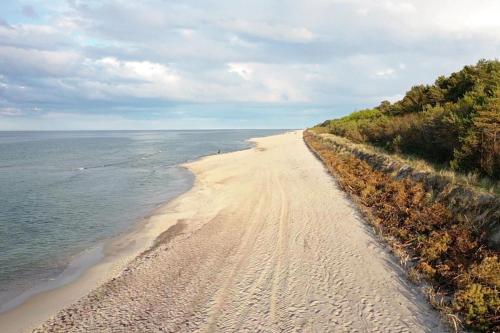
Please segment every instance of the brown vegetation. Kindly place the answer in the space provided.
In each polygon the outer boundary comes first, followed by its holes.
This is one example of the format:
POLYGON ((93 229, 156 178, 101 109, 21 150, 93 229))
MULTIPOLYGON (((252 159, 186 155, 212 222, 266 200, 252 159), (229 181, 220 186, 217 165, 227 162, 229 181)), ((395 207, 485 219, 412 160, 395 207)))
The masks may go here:
POLYGON ((420 276, 432 285, 433 305, 440 307, 457 326, 457 313, 467 326, 482 332, 500 331, 500 264, 498 251, 488 248, 481 231, 466 219, 458 219, 450 209, 441 203, 434 200, 421 183, 407 178, 398 179, 389 174, 374 169, 366 162, 349 153, 343 152, 324 142, 322 138, 306 130, 304 140, 312 151, 321 159, 332 174, 336 175, 341 186, 357 200, 366 210, 376 230, 389 240, 394 249, 405 254, 410 276, 420 276))

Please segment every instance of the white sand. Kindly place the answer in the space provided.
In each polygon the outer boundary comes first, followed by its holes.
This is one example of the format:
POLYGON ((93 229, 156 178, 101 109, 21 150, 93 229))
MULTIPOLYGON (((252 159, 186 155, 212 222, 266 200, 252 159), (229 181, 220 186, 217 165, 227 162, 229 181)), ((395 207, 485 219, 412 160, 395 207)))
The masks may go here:
POLYGON ((380 247, 349 201, 324 169, 322 164, 307 150, 299 131, 255 140, 258 145, 255 149, 208 157, 187 165, 197 176, 193 189, 164 207, 151 223, 156 231, 171 228, 162 234, 159 246, 133 261, 121 275, 61 312, 43 325, 39 332, 243 332, 445 332, 436 312, 406 284, 401 271, 387 252, 380 247))

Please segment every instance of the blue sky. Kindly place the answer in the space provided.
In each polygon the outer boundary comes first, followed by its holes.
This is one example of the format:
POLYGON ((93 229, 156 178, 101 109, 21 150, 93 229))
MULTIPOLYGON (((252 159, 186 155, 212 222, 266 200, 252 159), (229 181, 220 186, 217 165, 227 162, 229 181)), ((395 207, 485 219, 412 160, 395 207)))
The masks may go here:
POLYGON ((82 1, 78 0, 14 1, 5 0, 0 3, 0 130, 123 129, 236 128, 301 128, 363 108, 377 105, 382 99, 397 100, 413 85, 433 82, 438 75, 451 73, 482 58, 491 59, 500 56, 500 0, 457 1, 403 0, 360 0, 218 1, 210 0, 82 1))

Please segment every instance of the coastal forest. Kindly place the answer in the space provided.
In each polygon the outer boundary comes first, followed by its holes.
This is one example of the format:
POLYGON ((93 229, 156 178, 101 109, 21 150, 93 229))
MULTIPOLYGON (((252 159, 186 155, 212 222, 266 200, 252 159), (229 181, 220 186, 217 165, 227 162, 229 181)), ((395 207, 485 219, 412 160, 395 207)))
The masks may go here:
POLYGON ((412 87, 401 100, 394 103, 383 101, 376 107, 355 112, 340 119, 328 120, 317 126, 317 129, 347 138, 357 143, 366 143, 381 147, 391 152, 413 155, 437 165, 442 165, 463 173, 472 173, 498 181, 500 177, 500 60, 481 60, 475 65, 467 66, 447 77, 439 76, 433 85, 417 85, 412 87))

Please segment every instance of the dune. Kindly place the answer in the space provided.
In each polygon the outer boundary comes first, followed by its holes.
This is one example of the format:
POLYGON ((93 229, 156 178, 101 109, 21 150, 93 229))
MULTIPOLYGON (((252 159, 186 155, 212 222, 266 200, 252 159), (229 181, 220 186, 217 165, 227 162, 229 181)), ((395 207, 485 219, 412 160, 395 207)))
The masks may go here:
POLYGON ((417 289, 407 282, 401 269, 389 252, 380 244, 353 205, 305 145, 300 130, 280 135, 255 139, 255 147, 247 150, 212 156, 184 165, 196 175, 196 182, 191 190, 169 203, 156 214, 153 222, 161 232, 151 247, 129 263, 126 269, 42 324, 35 332, 306 332, 442 332, 447 330, 439 316, 427 303, 417 289))

